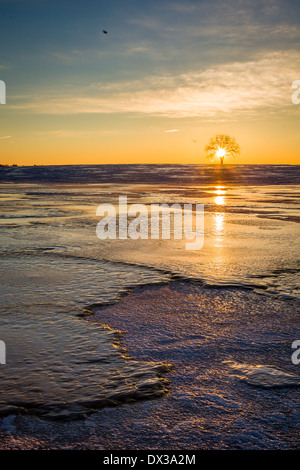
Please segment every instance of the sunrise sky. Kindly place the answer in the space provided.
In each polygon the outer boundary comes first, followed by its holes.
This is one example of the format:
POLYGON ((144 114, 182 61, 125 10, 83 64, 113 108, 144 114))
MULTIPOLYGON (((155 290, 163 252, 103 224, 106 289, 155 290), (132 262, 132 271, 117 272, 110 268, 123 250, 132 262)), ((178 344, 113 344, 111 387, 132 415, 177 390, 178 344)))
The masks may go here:
POLYGON ((300 106, 292 103, 292 82, 300 79, 300 0, 205 0, 201 1, 157 0, 68 1, 64 0, 0 0, 0 79, 6 83, 6 105, 0 105, 0 163, 28 165, 37 164, 166 163, 208 163, 203 148, 214 134, 228 134, 235 137, 241 148, 241 154, 236 160, 228 159, 227 163, 300 163, 300 106))

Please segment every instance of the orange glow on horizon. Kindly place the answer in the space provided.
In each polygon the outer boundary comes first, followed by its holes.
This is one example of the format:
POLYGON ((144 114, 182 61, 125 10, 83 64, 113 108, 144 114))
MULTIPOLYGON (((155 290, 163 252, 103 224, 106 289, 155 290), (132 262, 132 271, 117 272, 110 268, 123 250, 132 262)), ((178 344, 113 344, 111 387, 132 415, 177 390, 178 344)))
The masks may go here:
MULTIPOLYGON (((132 164, 136 163, 169 164, 219 164, 218 159, 209 163, 203 150, 209 136, 215 132, 215 125, 210 125, 199 129, 194 126, 190 128, 187 124, 177 132, 165 133, 166 123, 158 127, 149 128, 145 122, 141 128, 141 123, 130 122, 131 127, 124 130, 83 130, 77 129, 65 131, 61 130, 42 130, 31 125, 29 118, 28 125, 29 129, 23 130, 20 125, 17 131, 11 132, 10 125, 2 129, 0 141, 1 164, 34 165, 103 164, 132 164), (194 136, 198 138, 197 142, 192 141, 194 136)), ((254 123, 240 124, 233 126, 226 125, 225 131, 236 136, 241 148, 241 154, 235 158, 225 156, 225 164, 299 164, 299 137, 293 122, 290 126, 282 126, 278 120, 275 127, 269 124, 264 126, 254 123)))

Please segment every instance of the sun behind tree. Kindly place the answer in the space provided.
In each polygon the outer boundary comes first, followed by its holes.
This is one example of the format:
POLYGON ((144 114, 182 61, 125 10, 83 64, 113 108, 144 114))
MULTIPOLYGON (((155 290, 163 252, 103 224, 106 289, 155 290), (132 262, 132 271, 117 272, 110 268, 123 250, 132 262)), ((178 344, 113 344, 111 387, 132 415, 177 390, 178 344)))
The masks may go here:
POLYGON ((214 159, 215 157, 219 158, 222 166, 225 157, 231 156, 235 157, 240 154, 240 148, 235 139, 227 135, 217 135, 209 140, 209 144, 205 147, 205 151, 207 158, 214 159))

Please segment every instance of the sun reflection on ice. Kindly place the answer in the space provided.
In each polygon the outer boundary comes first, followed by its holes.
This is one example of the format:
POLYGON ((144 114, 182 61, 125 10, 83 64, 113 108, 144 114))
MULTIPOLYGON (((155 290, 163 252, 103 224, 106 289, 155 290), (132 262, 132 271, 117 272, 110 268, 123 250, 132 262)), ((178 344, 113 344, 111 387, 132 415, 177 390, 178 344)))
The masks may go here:
POLYGON ((214 215, 214 223, 215 233, 218 237, 219 236, 223 235, 224 227, 224 222, 225 214, 223 213, 217 213, 215 214, 214 215))
MULTIPOLYGON (((219 248, 223 246, 224 227, 225 213, 223 212, 216 212, 213 216, 213 225, 214 223, 213 231, 216 238, 215 239, 214 246, 219 248)), ((223 186, 216 186, 213 194, 215 195, 214 199, 214 203, 218 206, 226 206, 226 188, 223 186)))
POLYGON ((214 199, 214 203, 217 205, 225 205, 226 203, 225 197, 226 193, 226 188, 223 186, 217 186, 214 192, 216 195, 214 199))
MULTIPOLYGON (((215 213, 213 216, 213 233, 214 237, 213 246, 216 248, 223 248, 224 236, 224 226, 225 214, 223 213, 215 213)), ((222 255, 220 251, 218 256, 222 255)))
POLYGON ((223 196, 216 196, 214 200, 215 204, 218 205, 225 205, 225 197, 223 196))

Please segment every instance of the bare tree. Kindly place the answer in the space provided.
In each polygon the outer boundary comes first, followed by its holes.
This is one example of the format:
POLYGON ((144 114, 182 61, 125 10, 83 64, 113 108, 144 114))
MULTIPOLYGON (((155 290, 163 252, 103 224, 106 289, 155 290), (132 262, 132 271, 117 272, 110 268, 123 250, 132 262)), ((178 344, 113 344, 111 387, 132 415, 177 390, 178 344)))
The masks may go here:
POLYGON ((235 157, 240 154, 240 148, 235 139, 227 135, 217 135, 209 140, 209 144, 205 148, 205 152, 208 158, 212 159, 218 157, 222 166, 225 157, 231 156, 235 157))

